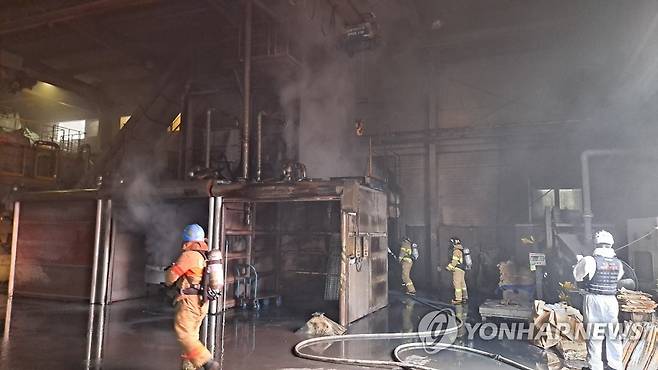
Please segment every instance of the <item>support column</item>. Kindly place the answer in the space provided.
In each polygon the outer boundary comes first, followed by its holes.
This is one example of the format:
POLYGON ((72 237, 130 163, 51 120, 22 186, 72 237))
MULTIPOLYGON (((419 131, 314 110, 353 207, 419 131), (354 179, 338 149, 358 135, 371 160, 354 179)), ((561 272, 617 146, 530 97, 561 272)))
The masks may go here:
MULTIPOLYGON (((429 252, 428 276, 431 276, 431 286, 435 288, 439 287, 440 277, 439 271, 437 267, 441 268, 445 264, 443 252, 440 247, 438 231, 440 215, 438 185, 438 157, 437 148, 438 144, 431 142, 425 145, 426 156, 425 165, 425 172, 426 176, 425 187, 426 208, 425 213, 426 237, 427 249, 429 252)), ((438 128, 438 103, 436 73, 434 65, 435 61, 432 57, 430 60, 430 71, 428 91, 428 108, 427 127, 429 131, 438 128)))
POLYGON ((98 128, 98 140, 101 151, 105 151, 109 149, 116 134, 118 133, 119 129, 120 114, 119 114, 108 108, 104 108, 106 109, 101 109, 100 114, 98 128))

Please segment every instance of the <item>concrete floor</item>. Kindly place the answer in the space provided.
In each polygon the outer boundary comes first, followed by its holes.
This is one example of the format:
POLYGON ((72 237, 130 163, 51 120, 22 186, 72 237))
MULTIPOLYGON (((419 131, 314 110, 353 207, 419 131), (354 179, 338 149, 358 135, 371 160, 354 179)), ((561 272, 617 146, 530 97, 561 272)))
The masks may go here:
MULTIPOLYGON (((87 333, 89 306, 84 304, 53 302, 17 298, 14 302, 9 340, 2 343, 0 359, 0 370, 44 369, 59 370, 86 369, 87 333)), ((90 367, 106 370, 151 369, 179 369, 179 350, 172 331, 172 309, 155 301, 140 300, 116 303, 105 310, 105 333, 101 360, 90 367)), ((233 309, 227 317, 223 362, 223 369, 343 369, 354 368, 304 360, 294 357, 290 349, 303 338, 293 332, 305 322, 305 316, 284 308, 267 308, 258 313, 233 309)), ((393 294, 389 306, 351 325, 348 333, 415 331, 419 319, 432 308, 393 294)), ((546 369, 543 351, 525 342, 484 341, 476 340, 464 344, 477 348, 501 354, 534 368, 546 369)), ((423 360, 428 365, 445 369, 511 369, 511 367, 474 355, 444 351, 430 357, 422 351, 407 354, 423 360)), ((392 349, 402 341, 336 342, 322 353, 343 354, 351 357, 390 360, 392 349)), ((91 357, 96 358, 96 345, 91 350, 91 357)), ((101 315, 100 308, 95 308, 95 316, 101 315)))

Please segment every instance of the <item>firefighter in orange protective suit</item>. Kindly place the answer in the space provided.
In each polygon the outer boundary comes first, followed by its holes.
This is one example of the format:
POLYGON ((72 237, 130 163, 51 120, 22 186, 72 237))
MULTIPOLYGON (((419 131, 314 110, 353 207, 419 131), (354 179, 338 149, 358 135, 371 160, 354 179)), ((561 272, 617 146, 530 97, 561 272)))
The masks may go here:
POLYGON ((204 300, 202 282, 209 248, 205 240, 205 234, 203 228, 196 224, 186 226, 183 233, 183 241, 182 252, 174 264, 166 270, 165 285, 170 286, 175 284, 178 289, 178 294, 175 300, 175 317, 174 328, 177 339, 183 350, 183 370, 193 369, 214 370, 220 369, 219 363, 213 360, 210 352, 199 339, 199 332, 201 324, 208 312, 208 302, 204 300))

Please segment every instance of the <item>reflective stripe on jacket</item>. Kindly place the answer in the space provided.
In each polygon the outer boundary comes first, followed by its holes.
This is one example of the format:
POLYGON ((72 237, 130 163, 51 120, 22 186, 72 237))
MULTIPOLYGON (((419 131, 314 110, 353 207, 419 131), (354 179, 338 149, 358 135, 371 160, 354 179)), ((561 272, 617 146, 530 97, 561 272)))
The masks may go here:
POLYGON ((462 249, 458 248, 454 248, 453 251, 452 255, 452 259, 449 265, 449 267, 453 268, 457 268, 461 270, 465 270, 463 251, 462 249))
POLYGON ((408 246, 407 247, 405 242, 400 248, 399 258, 400 262, 404 261, 413 262, 412 253, 412 249, 410 245, 408 246))

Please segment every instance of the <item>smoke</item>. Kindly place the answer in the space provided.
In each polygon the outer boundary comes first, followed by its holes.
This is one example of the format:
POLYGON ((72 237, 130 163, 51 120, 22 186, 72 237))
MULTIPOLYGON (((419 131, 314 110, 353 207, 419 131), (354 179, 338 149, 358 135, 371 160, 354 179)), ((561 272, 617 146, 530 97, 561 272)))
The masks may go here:
POLYGON ((295 78, 280 82, 278 94, 281 108, 287 117, 299 117, 299 134, 290 124, 286 127, 285 136, 289 144, 289 157, 296 157, 295 153, 290 152, 296 147, 290 143, 299 142, 299 160, 306 165, 309 177, 361 176, 366 174, 368 146, 367 138, 357 136, 355 132, 355 122, 363 118, 357 114, 358 89, 360 80, 359 69, 360 54, 351 57, 337 47, 343 28, 335 18, 335 9, 319 2, 308 6, 303 4, 298 9, 301 13, 294 28, 296 33, 292 36, 302 47, 304 61, 295 78))
POLYGON ((146 252, 147 265, 160 266, 169 265, 176 257, 180 249, 182 241, 181 237, 183 228, 189 223, 198 223, 206 229, 207 223, 207 198, 197 200, 193 199, 165 200, 161 194, 158 187, 160 174, 166 169, 166 156, 162 154, 171 139, 168 134, 156 143, 153 155, 144 154, 131 160, 125 161, 122 167, 123 183, 118 185, 124 197, 122 201, 115 203, 118 233, 125 232, 143 241, 143 245, 131 245, 136 248, 143 247, 146 252))
POLYGON ((355 71, 355 62, 339 52, 335 52, 317 65, 304 71, 303 79, 300 85, 302 99, 300 141, 300 158, 308 167, 309 177, 363 176, 366 172, 367 154, 367 139, 356 136, 355 130, 356 114, 356 97, 355 82, 357 78, 355 71))

